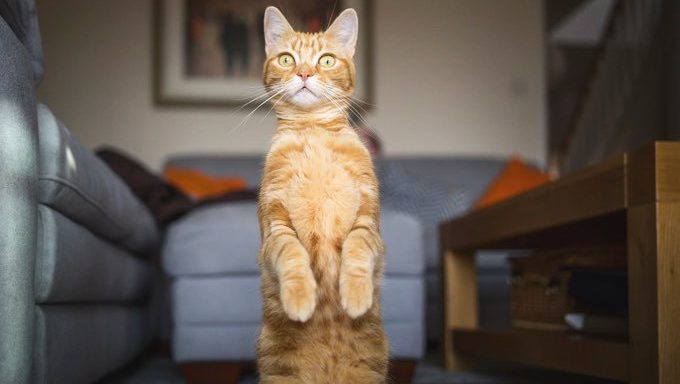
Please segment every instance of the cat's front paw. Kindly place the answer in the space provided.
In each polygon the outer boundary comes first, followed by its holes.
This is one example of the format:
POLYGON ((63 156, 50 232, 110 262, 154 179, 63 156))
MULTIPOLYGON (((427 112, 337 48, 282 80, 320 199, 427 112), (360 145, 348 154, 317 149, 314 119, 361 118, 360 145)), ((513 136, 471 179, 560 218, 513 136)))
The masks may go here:
POLYGON ((293 321, 306 322, 312 315, 316 306, 316 282, 310 270, 308 273, 301 276, 291 277, 281 281, 281 290, 280 295, 283 308, 288 317, 293 321))
POLYGON ((365 314, 373 303, 373 282, 371 276, 354 276, 349 273, 342 273, 340 277, 340 294, 342 307, 351 318, 355 319, 365 314))

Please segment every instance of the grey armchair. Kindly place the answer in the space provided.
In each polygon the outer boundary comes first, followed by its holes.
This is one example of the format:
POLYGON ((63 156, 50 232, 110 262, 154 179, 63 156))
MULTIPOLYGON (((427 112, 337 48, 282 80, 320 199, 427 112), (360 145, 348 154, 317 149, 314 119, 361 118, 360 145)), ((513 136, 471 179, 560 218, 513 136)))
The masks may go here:
POLYGON ((152 334, 153 325, 149 302, 153 271, 150 263, 139 256, 156 248, 159 236, 152 218, 146 209, 116 175, 90 151, 82 146, 48 108, 36 102, 35 89, 41 77, 42 65, 35 7, 32 0, 3 0, 0 6, 0 383, 90 383, 132 360, 142 349, 152 334))

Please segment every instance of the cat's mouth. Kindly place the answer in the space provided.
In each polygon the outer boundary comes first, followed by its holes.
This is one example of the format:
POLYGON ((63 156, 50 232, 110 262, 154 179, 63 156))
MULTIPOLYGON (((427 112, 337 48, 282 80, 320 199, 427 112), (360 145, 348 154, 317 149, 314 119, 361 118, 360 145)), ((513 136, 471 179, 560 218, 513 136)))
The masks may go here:
POLYGON ((303 94, 304 92, 308 92, 313 95, 316 96, 316 94, 310 89, 306 86, 304 85, 295 93, 298 94, 303 94))
POLYGON ((295 104, 299 106, 308 107, 313 105, 317 103, 320 99, 317 93, 311 89, 308 84, 301 84, 299 88, 291 94, 291 101, 295 104))

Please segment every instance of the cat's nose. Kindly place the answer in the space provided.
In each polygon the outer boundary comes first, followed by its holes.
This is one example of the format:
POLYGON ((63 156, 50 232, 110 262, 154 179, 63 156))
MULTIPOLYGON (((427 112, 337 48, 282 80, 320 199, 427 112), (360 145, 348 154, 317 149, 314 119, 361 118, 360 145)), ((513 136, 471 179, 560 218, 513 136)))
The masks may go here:
POLYGON ((304 81, 308 80, 306 79, 310 77, 314 75, 313 74, 311 71, 307 70, 303 70, 298 73, 298 76, 304 81))

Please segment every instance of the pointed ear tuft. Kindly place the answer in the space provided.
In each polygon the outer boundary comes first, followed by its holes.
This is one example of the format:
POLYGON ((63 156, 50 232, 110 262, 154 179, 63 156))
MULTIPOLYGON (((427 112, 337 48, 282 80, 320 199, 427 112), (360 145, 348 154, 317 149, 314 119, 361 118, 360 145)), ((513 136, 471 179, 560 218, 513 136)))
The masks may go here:
POLYGON ((354 56, 358 33, 358 17, 356 11, 351 8, 345 10, 338 16, 327 30, 326 32, 334 36, 350 57, 354 56))
POLYGON ((294 31, 282 13, 276 7, 270 6, 266 8, 264 16, 264 28, 265 50, 268 55, 281 41, 286 35, 294 31))

